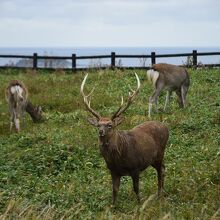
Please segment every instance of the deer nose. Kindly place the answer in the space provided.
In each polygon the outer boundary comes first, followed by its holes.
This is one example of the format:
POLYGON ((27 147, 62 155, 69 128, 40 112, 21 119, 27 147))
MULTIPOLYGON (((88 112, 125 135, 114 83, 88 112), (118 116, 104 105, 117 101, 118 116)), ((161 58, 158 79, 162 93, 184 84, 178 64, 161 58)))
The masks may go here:
POLYGON ((99 132, 99 136, 104 136, 105 134, 104 130, 102 129, 100 129, 99 132))

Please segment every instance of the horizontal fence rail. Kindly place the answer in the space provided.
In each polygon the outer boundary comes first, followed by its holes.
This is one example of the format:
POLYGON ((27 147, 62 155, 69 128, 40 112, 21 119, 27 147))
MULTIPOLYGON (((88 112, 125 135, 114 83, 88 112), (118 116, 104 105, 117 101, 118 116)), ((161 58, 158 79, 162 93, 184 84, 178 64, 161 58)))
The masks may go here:
MULTIPOLYGON (((205 66, 210 67, 220 67, 220 63, 214 64, 198 64, 198 56, 213 56, 220 55, 220 52, 197 52, 197 50, 193 50, 192 53, 167 54, 157 54, 153 52, 152 51, 150 55, 135 55, 117 54, 113 51, 110 55, 106 55, 84 56, 78 56, 75 54, 70 55, 72 56, 50 56, 44 55, 46 56, 38 55, 37 53, 33 53, 33 55, 1 55, 0 53, 0 58, 16 58, 32 60, 32 68, 35 69, 40 69, 42 68, 51 69, 51 68, 44 67, 39 67, 38 62, 38 61, 43 60, 48 60, 46 61, 55 60, 70 60, 72 65, 71 64, 71 68, 61 68, 63 69, 82 70, 92 68, 96 68, 103 69, 111 67, 109 68, 126 68, 131 69, 135 68, 140 69, 148 69, 151 67, 149 66, 131 66, 127 67, 123 66, 117 66, 116 63, 116 59, 119 58, 133 58, 146 59, 150 58, 151 62, 151 65, 156 64, 156 59, 159 58, 185 57, 187 57, 191 58, 191 59, 190 63, 186 63, 186 65, 184 66, 191 67, 205 66), (77 67, 77 60, 91 60, 93 59, 110 59, 110 65, 101 66, 103 65, 101 65, 97 67, 85 67, 83 68, 77 67)), ((0 68, 28 68, 26 67, 20 67, 12 65, 6 65, 4 66, 0 66, 0 68)), ((54 67, 52 69, 56 69, 58 68, 54 67)))

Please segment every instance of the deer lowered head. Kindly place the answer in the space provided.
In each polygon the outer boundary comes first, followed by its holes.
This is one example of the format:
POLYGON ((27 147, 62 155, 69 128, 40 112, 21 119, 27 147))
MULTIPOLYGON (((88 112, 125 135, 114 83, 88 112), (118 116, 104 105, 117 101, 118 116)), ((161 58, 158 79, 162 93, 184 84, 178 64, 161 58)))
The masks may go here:
POLYGON ((169 133, 167 127, 161 123, 152 121, 143 123, 130 130, 119 130, 115 129, 122 121, 121 114, 132 104, 140 89, 140 81, 136 72, 135 75, 137 82, 137 89, 130 91, 127 102, 125 104, 122 96, 121 104, 117 111, 110 117, 103 117, 91 107, 91 101, 89 98, 94 90, 94 88, 87 96, 84 92, 84 87, 88 74, 85 77, 81 85, 81 92, 86 109, 95 117, 88 120, 90 124, 98 128, 98 131, 100 143, 100 149, 101 153, 104 158, 108 168, 110 171, 112 179, 113 203, 114 205, 115 203, 120 183, 121 176, 131 176, 133 181, 133 187, 139 201, 140 201, 139 190, 139 173, 145 169, 150 165, 156 169, 158 173, 158 194, 160 194, 163 187, 164 177, 164 168, 163 159, 165 147, 168 139, 169 133))
POLYGON ((40 106, 36 106, 36 107, 32 104, 30 100, 28 100, 26 106, 26 112, 28 112, 28 113, 31 117, 33 122, 36 123, 42 121, 43 115, 42 107, 40 106))

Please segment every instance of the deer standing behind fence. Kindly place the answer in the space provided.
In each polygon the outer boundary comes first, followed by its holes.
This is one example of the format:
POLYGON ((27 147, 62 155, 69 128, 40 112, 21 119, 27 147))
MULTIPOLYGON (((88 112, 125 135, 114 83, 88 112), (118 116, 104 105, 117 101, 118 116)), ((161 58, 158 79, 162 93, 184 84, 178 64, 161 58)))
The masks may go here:
POLYGON ((17 132, 21 131, 20 130, 20 119, 22 119, 24 115, 25 111, 27 111, 30 115, 33 121, 33 122, 37 122, 41 120, 42 118, 42 111, 40 106, 35 107, 32 104, 28 99, 28 91, 23 82, 16 80, 12 80, 8 85, 5 92, 5 96, 9 106, 10 120, 10 131, 12 131, 14 125, 17 132))
POLYGON ((151 117, 152 107, 155 102, 156 106, 156 110, 158 111, 158 98, 162 90, 165 89, 167 90, 166 100, 165 102, 164 109, 165 111, 168 103, 169 103, 172 92, 175 91, 177 95, 178 99, 179 106, 182 108, 182 107, 186 107, 186 96, 189 88, 190 82, 189 74, 185 68, 174 65, 164 63, 160 63, 158 64, 154 64, 151 69, 147 71, 147 75, 149 82, 150 80, 155 87, 155 91, 154 92, 149 99, 149 109, 148 116, 151 117))
POLYGON ((101 153, 104 158, 108 168, 110 171, 112 179, 113 203, 114 205, 115 203, 119 188, 121 176, 131 176, 133 181, 133 188, 137 196, 138 201, 140 201, 139 190, 139 174, 149 166, 153 166, 157 171, 158 177, 158 195, 160 195, 164 185, 165 166, 163 161, 165 148, 169 135, 168 129, 163 123, 152 121, 146 122, 137 126, 130 130, 124 130, 118 131, 116 127, 122 122, 121 114, 128 108, 135 98, 139 91, 140 87, 140 82, 136 72, 135 74, 137 81, 137 90, 132 90, 129 94, 127 103, 124 105, 123 98, 120 106, 111 118, 105 117, 101 117, 96 111, 91 108, 90 98, 91 93, 85 96, 84 87, 88 74, 85 77, 81 85, 81 92, 86 109, 96 118, 87 119, 90 124, 98 128, 99 134, 100 149, 101 153))

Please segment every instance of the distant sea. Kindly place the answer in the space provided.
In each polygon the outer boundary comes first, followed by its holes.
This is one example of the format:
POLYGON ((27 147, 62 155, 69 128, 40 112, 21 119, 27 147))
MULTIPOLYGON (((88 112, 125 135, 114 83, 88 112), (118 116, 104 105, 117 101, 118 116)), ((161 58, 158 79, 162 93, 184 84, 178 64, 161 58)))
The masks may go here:
MULTIPOLYGON (((64 47, 66 48, 59 47, 26 47, 28 48, 18 47, 16 48, 0 47, 0 54, 5 55, 31 55, 34 53, 38 53, 38 55, 63 56, 70 56, 74 53, 80 56, 88 55, 108 55, 112 52, 115 52, 116 54, 131 55, 150 55, 152 51, 157 53, 155 54, 163 54, 186 53, 191 53, 193 49, 199 52, 220 52, 220 47, 64 47)), ((128 58, 123 58, 120 60, 116 58, 116 63, 119 63, 123 66, 141 66, 145 61, 145 65, 150 65, 150 58, 144 61, 140 59, 128 58)), ((110 65, 110 59, 102 59, 100 60, 77 60, 77 67, 82 67, 96 65, 98 61, 103 65, 110 65)), ((198 56, 198 62, 202 62, 203 64, 207 64, 220 63, 220 56, 198 56)), ((157 58, 156 61, 157 63, 161 62, 165 62, 175 64, 182 64, 186 62, 186 57, 182 57, 178 58, 157 58)), ((0 58, 0 64, 1 66, 13 63, 15 64, 19 62, 19 59, 0 58)), ((71 67, 71 62, 69 61, 69 67, 71 67)))

